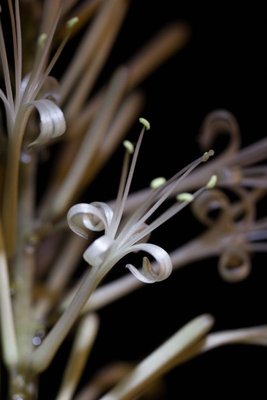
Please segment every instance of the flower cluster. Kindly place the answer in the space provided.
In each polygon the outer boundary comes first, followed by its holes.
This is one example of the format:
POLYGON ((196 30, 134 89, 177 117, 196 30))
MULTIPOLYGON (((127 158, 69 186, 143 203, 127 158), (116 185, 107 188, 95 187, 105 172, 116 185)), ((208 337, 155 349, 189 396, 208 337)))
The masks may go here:
MULTIPOLYGON (((148 283, 164 280, 172 273, 172 262, 167 252, 158 246, 146 242, 151 232, 173 216, 202 193, 202 188, 192 195, 188 193, 180 193, 177 197, 177 203, 159 216, 148 225, 147 221, 166 199, 178 192, 180 182, 202 162, 207 161, 209 157, 213 155, 213 151, 207 152, 200 158, 176 174, 167 182, 157 178, 153 180, 151 192, 137 209, 123 221, 124 210, 138 154, 145 130, 150 128, 148 120, 140 119, 144 125, 134 152, 133 146, 129 141, 125 141, 126 153, 118 195, 115 203, 114 210, 107 204, 100 202, 96 202, 89 204, 77 204, 68 211, 68 221, 72 230, 80 236, 87 237, 86 229, 93 231, 104 231, 104 235, 94 241, 84 253, 84 259, 93 267, 109 268, 130 252, 144 251, 151 254, 157 262, 156 269, 153 270, 152 265, 147 257, 143 257, 143 267, 141 272, 130 263, 125 266, 139 279, 143 282, 148 283), (133 159, 127 176, 129 156, 133 152, 133 159)), ((215 175, 207 184, 208 189, 216 184, 215 175)))

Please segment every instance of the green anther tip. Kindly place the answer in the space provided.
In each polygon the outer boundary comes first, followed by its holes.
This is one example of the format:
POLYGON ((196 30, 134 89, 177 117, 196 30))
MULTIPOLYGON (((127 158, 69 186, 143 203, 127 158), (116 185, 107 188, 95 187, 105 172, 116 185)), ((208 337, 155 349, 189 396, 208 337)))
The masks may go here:
POLYGON ((176 200, 181 201, 189 202, 193 201, 194 197, 191 193, 186 192, 182 192, 184 193, 181 193, 176 196, 176 200))
POLYGON ((47 34, 45 33, 43 33, 39 35, 37 45, 38 43, 38 47, 42 48, 43 47, 45 43, 47 38, 47 34))
POLYGON ((150 184, 150 186, 152 189, 156 189, 165 184, 166 180, 164 177, 158 177, 154 179, 153 179, 150 184))
POLYGON ((217 177, 216 175, 212 175, 207 184, 206 183, 206 188, 211 189, 215 187, 217 183, 218 178, 217 177))
POLYGON ((131 154, 134 152, 134 146, 130 141, 126 140, 124 140, 123 143, 123 145, 130 155, 131 154))
POLYGON ((210 157, 214 155, 214 149, 213 151, 212 149, 208 151, 203 154, 203 160, 204 162, 208 160, 210 157))
POLYGON ((66 25, 67 25, 68 30, 69 29, 71 29, 79 22, 79 18, 77 17, 78 16, 74 17, 68 20, 66 25))
POLYGON ((140 117, 142 118, 139 118, 139 122, 147 129, 145 130, 149 130, 150 128, 150 124, 148 120, 144 118, 140 117))

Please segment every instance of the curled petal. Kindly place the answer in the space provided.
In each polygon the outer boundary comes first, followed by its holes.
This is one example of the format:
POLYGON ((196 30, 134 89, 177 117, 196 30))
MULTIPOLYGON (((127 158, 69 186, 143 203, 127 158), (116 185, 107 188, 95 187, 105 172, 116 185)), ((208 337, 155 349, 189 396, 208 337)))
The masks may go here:
POLYGON ((221 191, 216 189, 203 192, 192 204, 192 209, 197 218, 202 222, 208 226, 212 225, 217 221, 224 224, 225 227, 232 228, 236 222, 238 225, 239 229, 248 229, 252 226, 255 219, 255 205, 248 191, 242 188, 236 186, 230 188, 233 195, 239 200, 230 202, 227 196, 221 191), (213 211, 220 212, 216 217, 212 217, 213 211))
POLYGON ((251 265, 249 257, 244 247, 237 244, 233 244, 227 248, 223 253, 220 258, 219 262, 218 267, 219 272, 223 279, 229 282, 237 282, 243 280, 248 277, 251 270, 251 265))
POLYGON ((192 204, 192 209, 196 217, 203 223, 208 226, 213 225, 219 218, 225 220, 223 221, 228 222, 231 220, 230 213, 230 204, 226 195, 220 190, 215 189, 213 190, 209 190, 202 193, 196 198, 192 204), (213 211, 219 212, 219 217, 213 218, 211 214, 213 211))
POLYGON ((201 147, 205 150, 213 147, 213 143, 215 138, 221 133, 227 133, 230 137, 230 142, 227 148, 224 152, 224 156, 228 154, 232 154, 238 150, 240 146, 240 136, 239 127, 237 122, 235 118, 231 113, 226 110, 216 110, 218 111, 211 112, 205 119, 201 129, 201 134, 199 139, 201 147))
POLYGON ((87 249, 84 253, 83 256, 84 260, 89 264, 94 267, 99 267, 105 260, 108 252, 111 248, 114 242, 114 240, 108 236, 107 235, 103 235, 94 241, 87 249))
POLYGON ((152 283, 164 280, 164 279, 168 278, 172 271, 172 263, 170 258, 168 254, 165 250, 160 247, 153 244, 145 243, 142 243, 131 246, 129 251, 127 253, 134 251, 144 251, 150 254, 156 261, 156 263, 151 264, 147 257, 144 257, 143 260, 142 270, 139 270, 131 264, 127 264, 126 266, 136 278, 145 283, 152 283))
POLYGON ((84 203, 77 204, 70 208, 67 215, 68 224, 72 231, 76 233, 76 234, 85 238, 88 238, 87 230, 96 231, 100 231, 104 230, 107 231, 112 219, 113 213, 112 209, 105 203, 99 202, 94 202, 90 204, 84 203))
POLYGON ((46 144, 52 139, 56 138, 64 133, 66 129, 66 124, 63 112, 61 110, 53 101, 46 99, 42 99, 31 102, 27 104, 36 108, 40 116, 40 131, 38 136, 36 140, 29 144, 29 147, 37 146, 46 144))

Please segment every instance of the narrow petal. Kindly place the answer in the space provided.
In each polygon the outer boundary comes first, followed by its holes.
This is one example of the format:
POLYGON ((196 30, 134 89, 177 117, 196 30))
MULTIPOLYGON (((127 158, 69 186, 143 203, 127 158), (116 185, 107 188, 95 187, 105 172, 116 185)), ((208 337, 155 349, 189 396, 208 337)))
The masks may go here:
POLYGON ((85 238, 88 238, 87 230, 96 231, 100 231, 104 230, 106 231, 109 227, 112 219, 113 213, 112 209, 105 203, 101 202, 94 202, 90 204, 82 203, 78 204, 71 207, 67 215, 68 224, 72 231, 76 233, 76 234, 85 238))
POLYGON ((143 257, 143 263, 142 270, 139 270, 131 264, 127 264, 126 266, 136 278, 145 283, 152 283, 164 280, 164 279, 168 278, 172 271, 172 263, 170 257, 166 251, 160 247, 153 244, 147 243, 140 243, 130 247, 129 251, 126 253, 137 251, 144 251, 148 253, 156 260, 157 264, 151 264, 147 257, 143 257))
POLYGON ((46 99, 42 99, 31 102, 27 104, 36 108, 40 116, 40 131, 37 139, 30 143, 29 147, 37 146, 46 144, 52 139, 56 138, 64 133, 66 129, 66 124, 63 112, 61 110, 55 103, 50 100, 46 99))

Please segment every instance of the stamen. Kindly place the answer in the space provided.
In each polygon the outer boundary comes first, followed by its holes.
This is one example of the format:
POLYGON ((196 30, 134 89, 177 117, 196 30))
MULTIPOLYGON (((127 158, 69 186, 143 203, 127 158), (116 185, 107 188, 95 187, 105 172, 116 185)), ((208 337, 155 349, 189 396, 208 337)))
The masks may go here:
POLYGON ((123 196, 122 197, 120 202, 118 201, 119 197, 117 195, 116 207, 114 211, 113 220, 111 225, 112 227, 112 235, 115 235, 121 220, 123 213, 125 204, 130 188, 137 160, 138 154, 140 149, 144 134, 144 129, 142 129, 134 151, 132 161, 126 182, 124 188, 123 193, 121 192, 122 186, 120 183, 119 194, 123 196))
MULTIPOLYGON (((168 197, 170 197, 179 185, 182 180, 187 176, 202 162, 207 161, 208 158, 214 154, 213 150, 208 151, 202 156, 184 168, 172 177, 166 184, 152 192, 151 193, 146 200, 132 215, 127 221, 119 234, 117 239, 123 241, 128 239, 133 234, 133 230, 136 230, 136 225, 141 226, 161 205, 168 197)), ((176 209, 178 211, 170 210, 163 214, 151 224, 150 223, 149 228, 143 230, 140 234, 139 241, 144 233, 149 233, 164 222, 174 215, 173 212, 176 213, 181 209, 176 209)))

